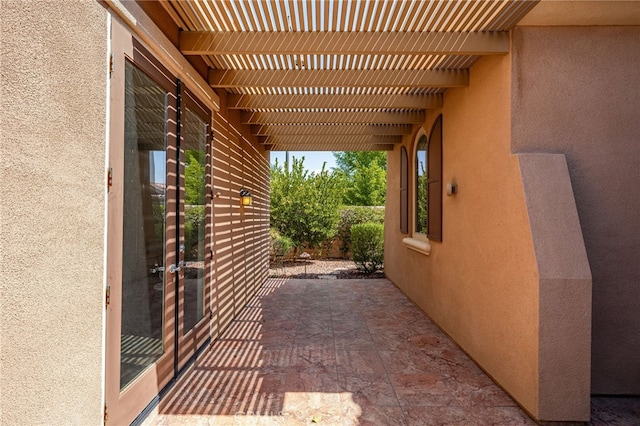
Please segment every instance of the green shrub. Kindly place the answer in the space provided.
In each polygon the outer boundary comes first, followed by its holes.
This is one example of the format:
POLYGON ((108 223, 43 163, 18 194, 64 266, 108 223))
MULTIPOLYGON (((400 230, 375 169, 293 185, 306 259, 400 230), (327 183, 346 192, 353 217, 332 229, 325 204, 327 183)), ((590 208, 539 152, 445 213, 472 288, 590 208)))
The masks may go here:
POLYGON ((352 225, 370 222, 384 224, 385 208, 362 206, 346 206, 341 209, 340 214, 340 221, 338 225, 338 237, 342 241, 340 249, 344 257, 351 249, 351 244, 352 240, 351 231, 352 225))
POLYGON ((367 273, 372 273, 382 268, 384 257, 384 224, 368 222, 369 223, 356 224, 351 227, 352 251, 352 256, 357 265, 367 273))
POLYGON ((185 261, 203 261, 205 257, 204 253, 205 231, 205 207, 202 205, 187 205, 185 208, 184 233, 185 249, 185 261))
POLYGON ((291 239, 285 236, 283 236, 274 228, 270 228, 270 248, 271 254, 274 259, 281 258, 288 254, 293 247, 293 243, 291 239))

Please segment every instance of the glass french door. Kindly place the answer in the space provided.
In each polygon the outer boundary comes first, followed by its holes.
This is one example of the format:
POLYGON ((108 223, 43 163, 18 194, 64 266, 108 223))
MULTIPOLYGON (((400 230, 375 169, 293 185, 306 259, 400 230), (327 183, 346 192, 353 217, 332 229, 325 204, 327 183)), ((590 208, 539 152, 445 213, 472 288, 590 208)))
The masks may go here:
POLYGON ((211 272, 209 265, 212 251, 212 242, 207 236, 211 234, 212 212, 211 198, 210 139, 211 113, 199 104, 189 91, 179 87, 180 99, 180 188, 178 200, 180 220, 179 264, 181 269, 178 279, 178 313, 177 317, 178 353, 177 360, 178 368, 182 369, 198 348, 202 346, 209 337, 208 320, 211 312, 209 308, 211 304, 210 293, 206 291, 210 282, 211 272))
POLYGON ((208 296, 210 249, 206 229, 211 220, 210 192, 209 141, 211 116, 152 55, 123 28, 114 23, 112 34, 114 68, 111 78, 111 102, 107 247, 107 269, 110 300, 107 309, 106 372, 105 387, 108 422, 114 424, 129 424, 173 379, 208 338, 208 296))

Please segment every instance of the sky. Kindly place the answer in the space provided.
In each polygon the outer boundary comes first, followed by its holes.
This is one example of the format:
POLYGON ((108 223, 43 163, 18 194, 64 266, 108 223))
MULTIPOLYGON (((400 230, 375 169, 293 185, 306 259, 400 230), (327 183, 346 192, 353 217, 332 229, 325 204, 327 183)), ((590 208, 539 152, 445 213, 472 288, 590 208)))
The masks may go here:
MULTIPOLYGON (((304 157, 304 167, 311 172, 319 172, 322 168, 323 163, 326 162, 326 169, 329 170, 337 166, 332 152, 316 151, 290 151, 290 158, 293 159, 294 157, 299 159, 304 157)), ((275 164, 276 157, 280 165, 284 164, 285 158, 285 151, 273 151, 270 153, 271 157, 271 164, 275 164)))

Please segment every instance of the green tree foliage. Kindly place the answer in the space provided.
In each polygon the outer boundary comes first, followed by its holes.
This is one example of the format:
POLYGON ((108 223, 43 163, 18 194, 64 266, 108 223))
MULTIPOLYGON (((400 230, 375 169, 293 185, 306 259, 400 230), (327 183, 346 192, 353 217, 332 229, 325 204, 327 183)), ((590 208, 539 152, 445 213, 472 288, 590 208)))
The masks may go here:
POLYGON ((185 150, 185 203, 189 205, 205 205, 205 190, 204 177, 205 179, 204 153, 199 151, 191 150, 185 150))
POLYGON ((346 174, 349 175, 353 174, 357 167, 357 163, 364 165, 368 165, 374 162, 378 163, 386 172, 386 153, 382 151, 352 151, 350 152, 334 152, 333 154, 337 164, 337 168, 346 174))
POLYGON ((337 174, 325 170, 324 165, 320 173, 310 173, 304 169, 304 157, 299 160, 295 158, 287 171, 276 162, 271 168, 271 227, 275 228, 280 234, 291 239, 295 247, 301 247, 306 245, 310 247, 317 247, 335 236, 339 219, 339 208, 342 201, 344 189, 341 179, 337 174))
POLYGON ((351 229, 352 247, 352 256, 357 265, 367 273, 372 273, 382 268, 384 257, 384 225, 377 223, 354 224, 351 229))
POLYGON ((364 151, 360 152, 335 152, 334 156, 336 160, 337 169, 342 175, 346 183, 346 191, 344 200, 344 204, 358 206, 375 206, 384 205, 386 193, 386 153, 378 151, 364 151))

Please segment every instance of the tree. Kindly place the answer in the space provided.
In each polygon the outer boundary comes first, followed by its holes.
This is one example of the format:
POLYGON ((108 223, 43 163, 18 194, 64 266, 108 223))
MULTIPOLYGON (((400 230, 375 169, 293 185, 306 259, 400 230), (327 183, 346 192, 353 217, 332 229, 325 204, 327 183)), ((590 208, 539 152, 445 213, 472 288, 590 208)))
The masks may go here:
POLYGON ((201 152, 193 150, 186 150, 185 153, 185 204, 192 205, 205 205, 205 175, 204 156, 201 152))
POLYGON ((382 151, 352 151, 348 152, 334 152, 333 155, 336 160, 337 168, 347 175, 351 175, 355 170, 357 161, 362 165, 369 165, 374 162, 375 162, 386 171, 386 166, 387 162, 386 157, 386 153, 382 151))
POLYGON ((307 245, 311 247, 316 247, 335 236, 340 216, 339 211, 343 196, 344 188, 340 177, 335 173, 327 171, 324 166, 319 173, 310 173, 304 169, 304 157, 299 160, 294 157, 288 171, 280 166, 277 161, 271 168, 271 227, 275 228, 281 234, 291 239, 296 247, 307 245))
POLYGON ((346 191, 344 200, 344 204, 356 206, 377 206, 385 204, 386 190, 386 153, 378 151, 364 151, 360 152, 333 152, 336 159, 337 166, 336 170, 341 173, 346 182, 346 191))

